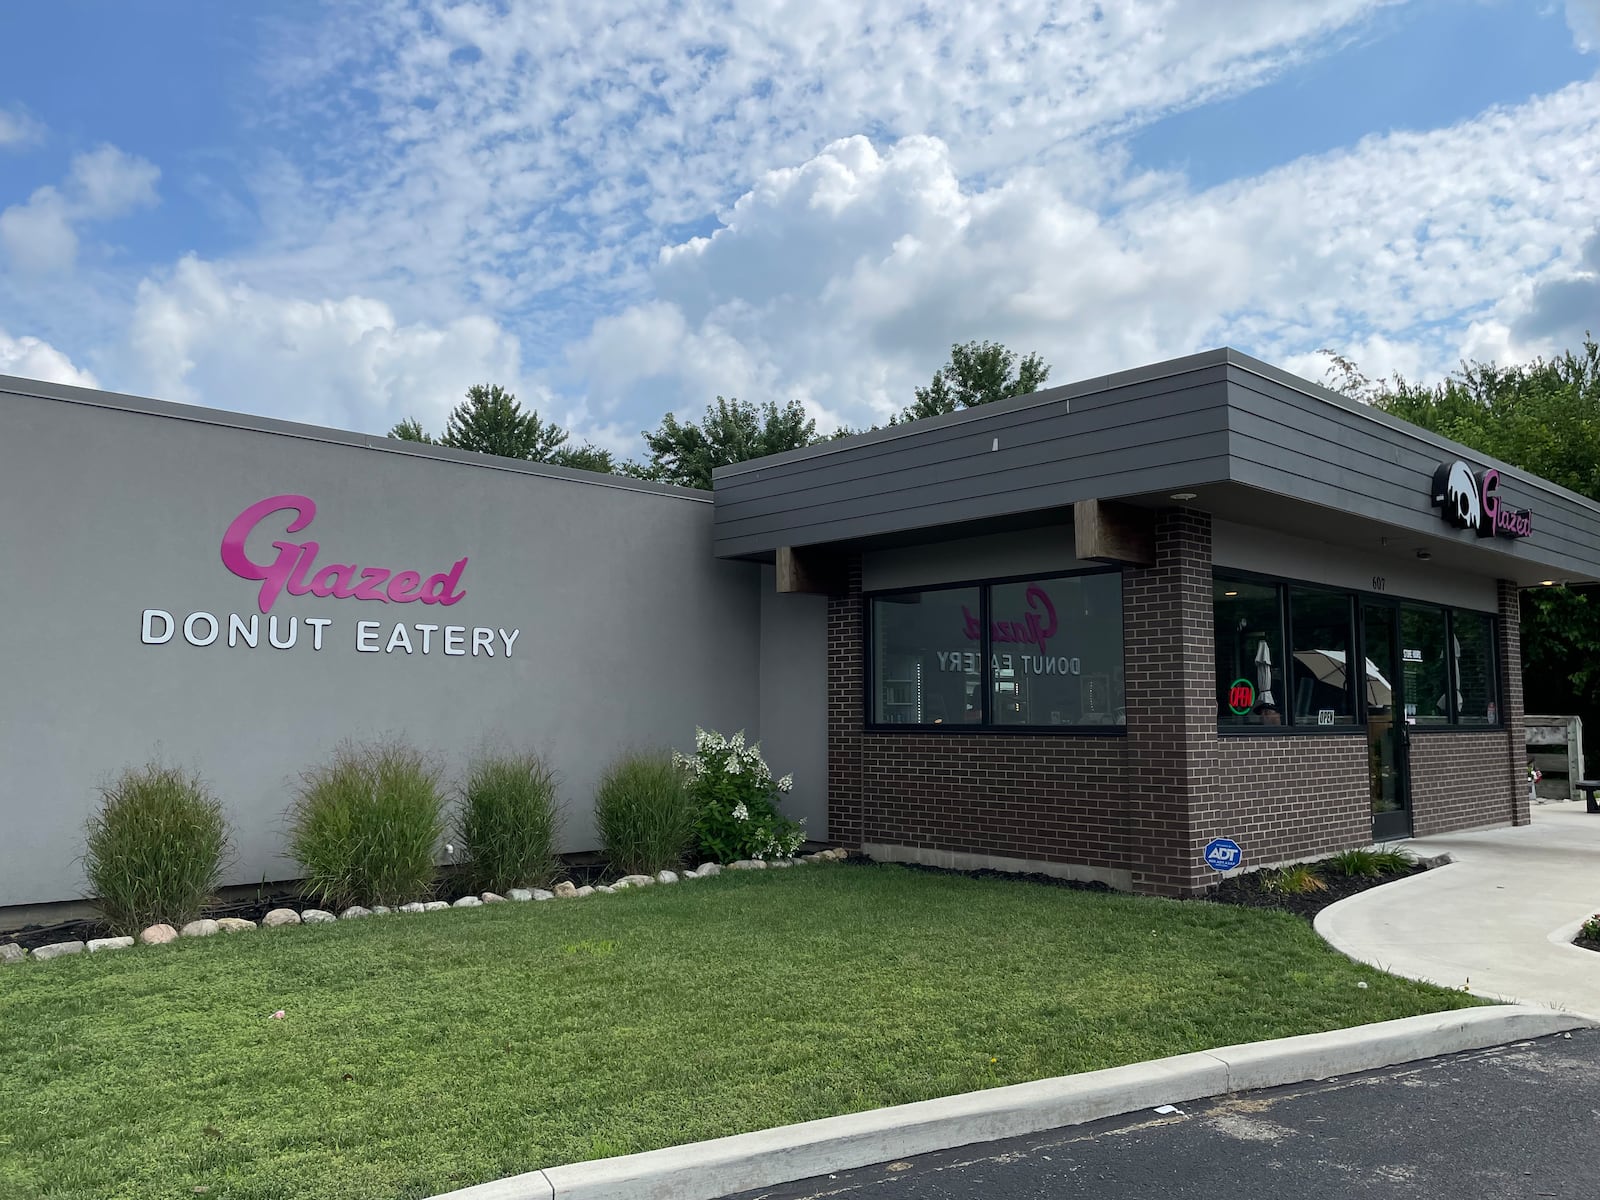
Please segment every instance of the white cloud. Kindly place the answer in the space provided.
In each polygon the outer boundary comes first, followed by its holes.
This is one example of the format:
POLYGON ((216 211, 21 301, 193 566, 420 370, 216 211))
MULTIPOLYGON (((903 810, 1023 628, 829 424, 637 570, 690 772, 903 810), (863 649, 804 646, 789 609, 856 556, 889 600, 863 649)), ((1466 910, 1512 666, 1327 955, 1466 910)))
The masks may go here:
POLYGON ((414 417, 435 431, 471 383, 494 381, 518 391, 524 403, 546 410, 545 415, 582 423, 583 412, 553 411, 548 396, 522 378, 518 341, 490 318, 470 315, 440 324, 400 323, 386 303, 360 295, 311 299, 267 293, 229 277, 220 266, 187 256, 165 280, 148 279, 140 286, 130 334, 131 360, 121 365, 142 391, 173 400, 353 429, 384 432, 402 418, 414 417))
POLYGON ((1514 322, 1531 301, 1532 282, 1578 256, 1600 203, 1600 172, 1571 171, 1572 162, 1600 161, 1600 83, 1590 83, 1443 130, 1369 138, 1348 151, 1304 159, 1264 175, 1198 193, 1170 182, 1109 215, 1082 203, 1045 171, 1019 171, 986 188, 962 181, 949 148, 932 138, 907 138, 880 150, 861 137, 836 142, 799 167, 770 172, 731 208, 722 229, 664 250, 655 272, 656 298, 599 323, 576 357, 603 393, 652 384, 675 407, 748 379, 772 384, 774 398, 798 398, 856 424, 880 419, 905 404, 955 341, 982 336, 1046 355, 1061 382, 1227 343, 1320 376, 1325 365, 1313 352, 1326 344, 1353 357, 1371 375, 1433 375, 1451 368, 1491 324, 1514 322))
POLYGON ((0 328, 0 374, 11 375, 31 379, 87 387, 99 386, 93 374, 76 366, 68 356, 41 339, 28 335, 12 336, 0 328))
POLYGON ((44 126, 19 108, 0 108, 0 150, 16 150, 26 148, 42 141, 44 134, 44 126))
POLYGON ((66 271, 73 266, 80 245, 75 224, 118 218, 133 209, 158 204, 155 184, 161 172, 152 163, 107 144, 74 157, 62 187, 46 186, 38 188, 25 203, 11 206, 0 212, 0 245, 13 268, 23 274, 38 275, 66 271))
POLYGON ((1600 51, 1600 0, 1565 0, 1565 14, 1567 23, 1579 51, 1586 53, 1600 51))

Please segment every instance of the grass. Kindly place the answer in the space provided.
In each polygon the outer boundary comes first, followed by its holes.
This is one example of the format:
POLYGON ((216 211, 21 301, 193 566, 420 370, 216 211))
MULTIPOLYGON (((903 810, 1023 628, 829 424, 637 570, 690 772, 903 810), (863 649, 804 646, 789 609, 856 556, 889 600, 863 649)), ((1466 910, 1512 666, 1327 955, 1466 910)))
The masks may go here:
POLYGON ((1314 865, 1332 874, 1348 877, 1375 878, 1385 874, 1407 871, 1415 864, 1415 858, 1405 851, 1394 847, 1377 848, 1352 848, 1334 854, 1314 865))
POLYGON ((1472 997, 1384 975, 1335 954, 1299 919, 1285 914, 924 873, 897 867, 809 867, 722 877, 575 901, 522 904, 253 933, 0 968, 0 1197, 208 1197, 213 1200, 405 1200, 546 1166, 1224 1045, 1468 1006, 1472 997))

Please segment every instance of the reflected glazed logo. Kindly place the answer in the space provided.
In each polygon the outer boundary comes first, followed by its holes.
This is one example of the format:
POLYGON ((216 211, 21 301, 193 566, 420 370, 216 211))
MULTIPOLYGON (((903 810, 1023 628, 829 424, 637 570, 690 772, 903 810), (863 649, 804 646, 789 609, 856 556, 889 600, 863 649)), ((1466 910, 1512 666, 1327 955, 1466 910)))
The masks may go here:
POLYGON ((1494 469, 1487 469, 1478 477, 1463 461, 1441 464, 1433 476, 1432 501, 1446 521, 1459 528, 1472 529, 1481 537, 1498 536, 1509 538, 1520 538, 1531 535, 1531 511, 1514 510, 1502 505, 1499 493, 1500 473, 1494 469))
MULTIPOLYGON (((1041 654, 1046 653, 1048 640, 1056 635, 1058 628, 1057 615, 1049 595, 1039 585, 1030 585, 1024 594, 1028 611, 1020 620, 992 619, 990 623, 991 642, 995 644, 1019 644, 1036 646, 1041 654)), ((981 621, 964 606, 962 610, 966 635, 969 640, 978 640, 981 630, 981 621)))
POLYGON ((424 577, 419 570, 363 567, 353 563, 332 562, 312 572, 321 549, 319 542, 278 540, 271 543, 277 554, 269 563, 251 560, 245 545, 258 526, 276 513, 292 513, 283 531, 292 535, 310 526, 318 512, 315 502, 305 495, 287 494, 266 498, 246 508, 229 524, 221 544, 221 559, 229 571, 243 579, 262 582, 257 601, 260 613, 267 614, 282 593, 403 604, 418 602, 428 605, 453 606, 465 597, 465 590, 458 590, 468 558, 461 558, 447 570, 424 577))

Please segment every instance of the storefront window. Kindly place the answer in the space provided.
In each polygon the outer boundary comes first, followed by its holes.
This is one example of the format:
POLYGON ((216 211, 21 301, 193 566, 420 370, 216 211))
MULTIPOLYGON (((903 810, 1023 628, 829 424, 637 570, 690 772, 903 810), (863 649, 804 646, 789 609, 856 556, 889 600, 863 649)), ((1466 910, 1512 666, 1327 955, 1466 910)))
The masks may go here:
POLYGON ((1499 720, 1493 636, 1493 617, 1487 614, 1459 611, 1452 613, 1452 654, 1457 682, 1458 722, 1463 725, 1498 725, 1499 720))
POLYGON ((875 690, 873 719, 876 723, 920 725, 974 724, 982 721, 982 648, 980 643, 979 588, 957 588, 875 597, 871 606, 875 690))
POLYGON ((1401 661, 1403 676, 1404 717, 1407 724, 1419 726, 1448 725, 1451 718, 1451 702, 1449 685, 1450 665, 1447 653, 1446 616, 1444 610, 1407 605, 1400 609, 1401 661))
POLYGON ((1279 588, 1275 585, 1219 578, 1214 581, 1215 683, 1219 726, 1274 725, 1283 723, 1281 700, 1284 690, 1283 614, 1279 588))
POLYGON ((1121 575, 1104 573, 994 585, 989 589, 990 651, 993 676, 992 724, 1003 725, 1056 726, 1102 726, 1123 724, 1121 575))
POLYGON ((1352 670, 1351 600, 1348 594, 1292 586, 1288 591, 1290 611, 1292 651, 1289 678, 1293 720, 1296 725, 1325 726, 1355 725, 1356 721, 1356 680, 1375 686, 1369 670, 1352 670))

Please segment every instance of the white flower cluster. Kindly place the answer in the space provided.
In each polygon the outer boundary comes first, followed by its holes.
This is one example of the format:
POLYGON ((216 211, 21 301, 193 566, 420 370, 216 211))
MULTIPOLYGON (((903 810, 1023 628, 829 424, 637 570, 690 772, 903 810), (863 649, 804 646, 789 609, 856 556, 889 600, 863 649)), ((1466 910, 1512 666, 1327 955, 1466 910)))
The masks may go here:
POLYGON ((760 743, 746 745, 745 736, 742 730, 729 737, 697 727, 695 733, 695 755, 674 754, 674 761, 697 778, 705 776, 711 760, 726 754, 724 769, 730 775, 751 774, 758 787, 775 786, 779 792, 789 792, 793 785, 793 775, 786 775, 783 779, 775 781, 760 751, 760 743))

